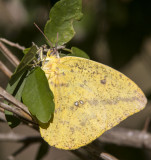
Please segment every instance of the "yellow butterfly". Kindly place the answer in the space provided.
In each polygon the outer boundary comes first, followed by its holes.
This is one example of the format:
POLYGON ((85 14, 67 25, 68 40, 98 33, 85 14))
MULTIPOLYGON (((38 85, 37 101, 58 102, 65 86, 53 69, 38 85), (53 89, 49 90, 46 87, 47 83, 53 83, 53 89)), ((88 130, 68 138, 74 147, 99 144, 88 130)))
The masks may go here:
POLYGON ((147 101, 143 93, 139 87, 131 80, 127 77, 121 73, 103 64, 90 60, 82 58, 76 57, 65 57, 59 58, 54 55, 50 55, 52 56, 47 57, 48 62, 43 65, 42 67, 47 77, 49 84, 50 88, 54 94, 55 110, 53 118, 49 123, 45 124, 40 124, 40 131, 41 135, 51 146, 55 146, 57 148, 70 150, 71 149, 76 149, 82 146, 86 145, 96 139, 106 131, 118 124, 123 120, 129 116, 143 109, 146 105, 147 101))

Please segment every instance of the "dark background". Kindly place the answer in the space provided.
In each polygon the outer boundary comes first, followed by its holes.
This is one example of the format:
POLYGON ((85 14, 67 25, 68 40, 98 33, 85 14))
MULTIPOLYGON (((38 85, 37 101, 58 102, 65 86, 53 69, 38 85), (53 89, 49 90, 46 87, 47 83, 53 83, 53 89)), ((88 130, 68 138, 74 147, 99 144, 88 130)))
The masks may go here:
MULTIPOLYGON (((68 45, 68 47, 75 46, 83 50, 89 55, 91 59, 108 65, 122 72, 136 82, 145 93, 149 100, 146 109, 122 122, 119 126, 129 127, 135 129, 143 129, 146 118, 151 116, 150 100, 151 94, 151 0, 92 0, 94 1, 87 0, 83 0, 83 10, 84 16, 82 21, 73 23, 77 34, 68 45)), ((0 0, 0 37, 4 38, 29 48, 34 41, 39 46, 46 43, 43 36, 32 23, 36 22, 42 31, 48 18, 50 9, 56 1, 54 0, 44 0, 46 1, 38 0, 22 0, 18 1, 14 0, 0 0)), ((131 160, 135 159, 140 160, 147 160, 151 159, 151 153, 149 150, 115 146, 116 145, 105 145, 104 150, 114 155, 121 160, 131 160)), ((52 148, 44 159, 60 160, 58 159, 73 160, 79 160, 68 151, 62 151, 52 148)), ((11 143, 0 143, 0 160, 6 159, 7 156, 12 153, 21 146, 21 144, 11 143)), ((34 144, 27 149, 22 153, 16 157, 17 160, 22 159, 34 159, 38 148, 39 144, 34 144)), ((13 131, 19 133, 26 134, 31 133, 38 134, 26 127, 21 126, 14 129, 13 131)), ((0 71, 0 85, 5 89, 8 82, 8 78, 0 71)), ((11 71, 15 69, 5 57, 4 57, 0 51, 0 60, 8 66, 11 71)), ((8 47, 20 60, 23 56, 23 52, 8 46, 8 47)), ((0 124, 0 131, 4 133, 10 131, 9 127, 5 124, 0 124)))

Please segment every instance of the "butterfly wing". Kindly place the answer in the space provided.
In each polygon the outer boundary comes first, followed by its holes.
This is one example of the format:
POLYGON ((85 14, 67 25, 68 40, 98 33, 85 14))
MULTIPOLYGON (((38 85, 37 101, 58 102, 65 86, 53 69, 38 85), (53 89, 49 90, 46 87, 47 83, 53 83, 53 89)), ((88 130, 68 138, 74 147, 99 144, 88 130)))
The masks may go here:
POLYGON ((116 125, 129 116, 143 109, 146 103, 146 99, 143 93, 139 87, 131 80, 121 73, 105 65, 87 59, 75 57, 64 57, 59 59, 53 73, 51 75, 47 73, 48 78, 50 87, 54 94, 55 102, 55 111, 53 121, 45 125, 40 125, 40 131, 43 138, 52 146, 63 149, 75 149, 85 145, 89 143, 100 136, 107 130, 111 128, 116 125))

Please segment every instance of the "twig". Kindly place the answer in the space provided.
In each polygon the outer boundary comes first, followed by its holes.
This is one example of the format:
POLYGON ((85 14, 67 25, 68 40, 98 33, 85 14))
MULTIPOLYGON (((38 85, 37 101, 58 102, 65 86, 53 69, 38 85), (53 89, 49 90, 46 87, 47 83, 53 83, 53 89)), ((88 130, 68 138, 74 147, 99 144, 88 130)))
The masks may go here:
MULTIPOLYGON (((113 144, 121 146, 133 147, 138 148, 142 148, 151 149, 151 134, 147 133, 137 130, 130 129, 124 128, 116 127, 106 132, 99 138, 98 137, 99 142, 104 143, 113 144)), ((0 141, 18 142, 33 141, 33 142, 38 141, 38 142, 42 140, 40 136, 29 136, 21 135, 13 133, 4 134, 0 133, 0 141)), ((100 151, 100 146, 99 148, 99 153, 100 151)))
POLYGON ((3 64, 0 60, 0 70, 2 70, 4 74, 8 76, 10 78, 12 74, 12 72, 7 68, 5 64, 3 64))
POLYGON ((5 55, 3 56, 7 56, 6 57, 15 67, 19 65, 20 62, 12 53, 1 41, 0 44, 0 51, 5 55))
POLYGON ((32 118, 30 117, 32 116, 30 116, 19 108, 18 108, 15 106, 13 106, 13 107, 1 102, 0 103, 0 107, 15 114, 20 117, 24 119, 33 124, 34 122, 32 118))
POLYGON ((4 113, 4 109, 0 108, 0 113, 4 113))
POLYGON ((147 117, 146 121, 145 122, 144 127, 142 131, 144 132, 148 132, 147 131, 149 127, 150 121, 151 120, 150 117, 147 117))
MULTIPOLYGON (((6 120, 3 112, 0 112, 0 121, 5 122, 6 122, 6 120)), ((0 109, 1 109, 1 108, 0 107, 0 109)))
POLYGON ((8 156, 7 160, 15 160, 15 157, 13 155, 9 155, 11 156, 8 156))
MULTIPOLYGON (((138 148, 142 148, 151 149, 151 134, 136 130, 129 129, 116 127, 106 132, 99 138, 99 142, 103 143, 114 144, 121 146, 125 146, 138 148)), ((35 142, 40 141, 41 137, 39 136, 30 136, 18 135, 14 133, 2 134, 1 132, 0 137, 0 141, 18 142, 31 141, 35 142)), ((99 149, 100 151, 100 148, 99 149)))
POLYGON ((6 100, 13 104, 17 107, 21 109, 30 116, 31 116, 26 106, 16 99, 2 88, 0 86, 0 96, 4 98, 6 100))
POLYGON ((106 143, 115 144, 121 146, 126 146, 138 148, 142 148, 151 149, 151 134, 137 130, 128 129, 124 128, 120 128, 116 127, 108 131, 103 134, 99 139, 100 142, 102 143, 106 143))
POLYGON ((24 50, 25 48, 25 47, 20 45, 17 43, 12 42, 4 38, 0 38, 0 41, 5 43, 13 47, 17 48, 21 50, 24 50))
POLYGON ((1 102, 0 101, 1 108, 5 109, 14 113, 20 117, 23 118, 29 122, 35 125, 37 125, 37 124, 32 117, 27 108, 25 105, 16 99, 11 95, 5 91, 5 90, 0 87, 0 97, 2 97, 9 102, 15 106, 12 107, 1 102))
POLYGON ((111 154, 102 152, 100 155, 100 157, 104 160, 119 160, 116 158, 112 155, 111 154))
MULTIPOLYGON (((98 139, 101 145, 103 143, 113 144, 121 146, 133 147, 138 148, 142 148, 151 149, 151 134, 136 130, 115 127, 115 128, 112 129, 106 132, 98 139)), ((39 136, 28 136, 16 134, 11 132, 12 133, 3 133, 5 134, 0 133, 0 141, 6 142, 4 141, 11 142, 33 143, 42 141, 42 138, 39 136)), ((118 159, 109 154, 105 153, 101 153, 98 157, 98 160, 100 156, 106 160, 116 160, 118 159)), ((73 153, 77 155, 82 158, 83 157, 85 157, 81 151, 79 151, 85 148, 80 148, 82 149, 74 151, 70 151, 73 153)), ((98 147, 97 151, 94 152, 100 152, 100 147, 98 147)))
POLYGON ((98 140, 97 138, 96 140, 89 144, 83 147, 83 148, 87 153, 88 156, 91 157, 91 160, 100 160, 101 159, 100 156, 100 152, 102 149, 102 145, 98 140))
MULTIPOLYGON (((31 121, 29 122, 28 120, 23 119, 23 117, 19 117, 19 115, 16 115, 15 112, 13 116, 15 116, 18 118, 23 122, 22 124, 28 125, 29 127, 31 127, 32 129, 35 129, 36 131, 39 131, 39 128, 37 124, 36 125, 34 121, 31 121)), ((0 107, 0 120, 1 122, 7 122, 6 118, 5 118, 5 114, 4 111, 2 113, 1 110, 2 108, 0 107)), ((5 110, 3 109, 3 110, 5 110)), ((13 113, 13 112, 12 112, 13 113)))

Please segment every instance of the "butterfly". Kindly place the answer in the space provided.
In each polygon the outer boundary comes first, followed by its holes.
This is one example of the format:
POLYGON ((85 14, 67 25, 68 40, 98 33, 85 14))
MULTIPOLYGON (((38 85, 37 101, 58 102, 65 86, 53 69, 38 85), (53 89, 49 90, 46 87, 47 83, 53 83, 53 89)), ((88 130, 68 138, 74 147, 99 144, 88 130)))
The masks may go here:
POLYGON ((77 57, 68 56, 60 58, 54 54, 46 57, 47 61, 43 64, 42 68, 45 73, 48 80, 49 86, 52 91, 54 95, 55 110, 52 121, 51 119, 47 124, 40 123, 40 133, 44 140, 48 142, 52 146, 62 149, 69 150, 76 149, 82 146, 86 145, 96 139, 106 131, 110 129, 118 124, 129 116, 143 109, 147 102, 146 98, 144 94, 140 88, 131 80, 123 74, 116 70, 108 66, 88 59, 77 57))

